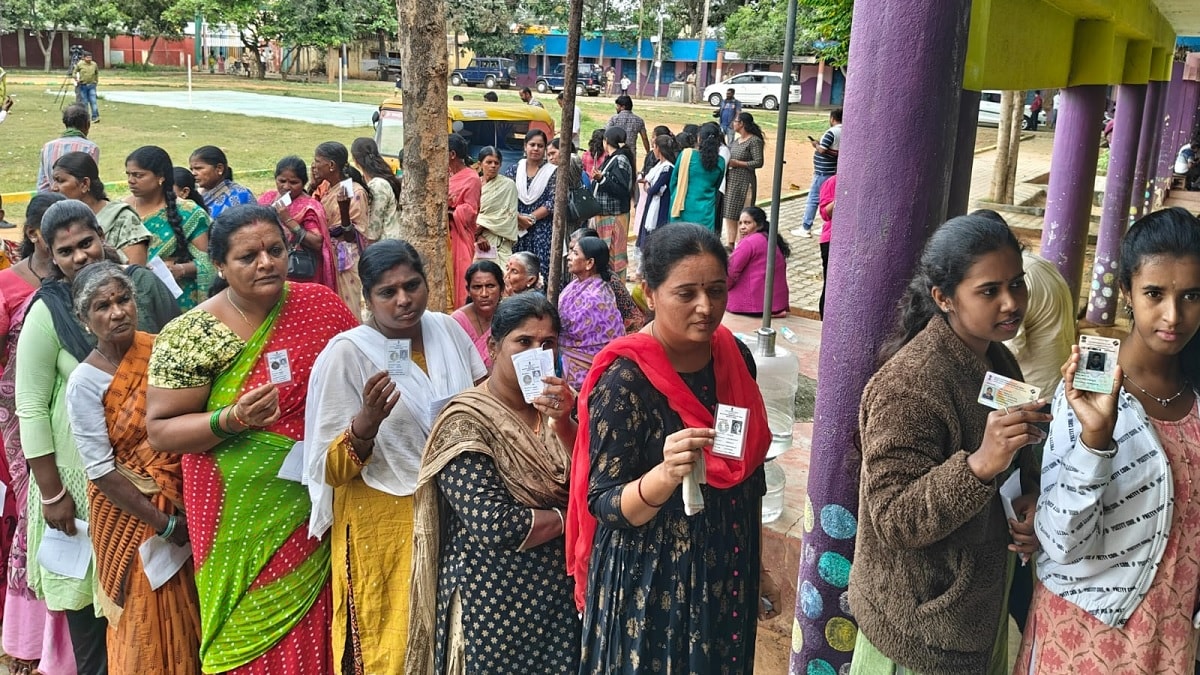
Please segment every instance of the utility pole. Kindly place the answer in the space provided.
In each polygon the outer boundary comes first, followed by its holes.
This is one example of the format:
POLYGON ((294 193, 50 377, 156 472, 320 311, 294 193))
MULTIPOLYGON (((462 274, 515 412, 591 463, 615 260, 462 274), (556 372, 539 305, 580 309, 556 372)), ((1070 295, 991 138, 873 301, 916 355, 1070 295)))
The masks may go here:
POLYGON ((643 28, 644 0, 639 0, 638 5, 638 27, 637 42, 635 50, 636 66, 637 73, 635 79, 635 91, 639 96, 644 95, 644 88, 641 79, 643 28))
POLYGON ((696 73, 696 91, 692 93, 695 98, 707 85, 707 70, 705 60, 705 50, 710 12, 711 0, 705 0, 703 11, 702 26, 699 38, 696 73))
POLYGON ((661 0, 660 1, 658 12, 658 18, 659 26, 657 38, 657 48, 655 58, 655 76, 654 97, 656 100, 660 98, 661 84, 662 56, 662 50, 664 27, 664 9, 661 0))

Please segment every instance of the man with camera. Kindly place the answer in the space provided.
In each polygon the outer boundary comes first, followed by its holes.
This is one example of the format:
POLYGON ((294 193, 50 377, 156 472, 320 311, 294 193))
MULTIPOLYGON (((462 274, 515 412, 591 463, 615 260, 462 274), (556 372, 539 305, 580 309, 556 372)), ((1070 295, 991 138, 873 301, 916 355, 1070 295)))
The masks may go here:
POLYGON ((100 119, 96 90, 98 83, 98 64, 93 60, 91 52, 83 51, 81 60, 75 65, 72 74, 75 80, 82 103, 90 107, 91 122, 96 124, 100 119))

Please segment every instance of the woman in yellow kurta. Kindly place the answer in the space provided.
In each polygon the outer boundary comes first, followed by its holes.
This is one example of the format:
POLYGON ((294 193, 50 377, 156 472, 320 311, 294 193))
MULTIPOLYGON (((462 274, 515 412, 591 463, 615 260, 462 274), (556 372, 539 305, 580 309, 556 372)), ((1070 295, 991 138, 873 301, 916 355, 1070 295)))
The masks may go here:
POLYGON ((333 653, 339 672, 349 674, 402 672, 408 615, 412 539, 412 497, 420 467, 422 450, 434 419, 445 401, 487 376, 481 357, 462 328, 447 315, 425 311, 429 292, 421 259, 409 243, 398 240, 383 240, 366 249, 357 265, 371 319, 367 324, 337 335, 317 358, 310 381, 305 436, 305 466, 313 505, 309 535, 320 538, 331 527, 334 596, 333 653))

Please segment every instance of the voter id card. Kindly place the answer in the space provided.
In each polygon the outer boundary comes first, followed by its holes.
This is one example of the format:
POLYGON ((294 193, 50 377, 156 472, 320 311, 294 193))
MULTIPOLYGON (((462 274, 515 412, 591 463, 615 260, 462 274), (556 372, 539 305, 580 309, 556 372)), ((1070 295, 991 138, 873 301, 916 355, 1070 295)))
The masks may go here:
POLYGON ((984 381, 979 395, 978 402, 994 409, 1009 408, 1029 403, 1038 400, 1040 392, 1039 388, 989 371, 985 375, 984 381))
POLYGON ((267 360, 269 379, 272 384, 285 384, 291 382, 292 378, 287 349, 270 352, 267 355, 267 360))
POLYGON ((552 351, 547 349, 540 349, 536 350, 528 350, 511 355, 515 371, 526 403, 533 403, 534 399, 543 393, 545 385, 541 378, 554 375, 554 356, 552 351))
POLYGON ((290 206, 293 200, 291 196, 290 192, 284 192, 277 198, 276 203, 285 207, 290 206))
POLYGON ((716 411, 715 424, 716 435, 712 447, 713 454, 729 458, 741 460, 744 454, 744 447, 748 410, 744 408, 719 404, 716 411))
POLYGON ((399 377, 408 376, 412 364, 411 354, 412 350, 411 339, 389 339, 387 343, 387 370, 390 376, 399 377))
POLYGON ((1107 394, 1112 393, 1120 343, 1120 339, 1096 336, 1083 335, 1079 339, 1080 359, 1073 380, 1073 386, 1080 390, 1107 394))

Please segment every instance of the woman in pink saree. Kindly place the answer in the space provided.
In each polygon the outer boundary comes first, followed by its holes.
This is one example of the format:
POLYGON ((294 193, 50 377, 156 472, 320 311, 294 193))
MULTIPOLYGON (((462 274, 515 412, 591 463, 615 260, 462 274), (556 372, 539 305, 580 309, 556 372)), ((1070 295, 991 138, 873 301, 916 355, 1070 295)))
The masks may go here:
POLYGON ((559 346, 564 368, 564 377, 572 387, 579 390, 596 354, 608 344, 625 334, 625 327, 610 284, 609 247, 603 240, 595 237, 582 237, 570 248, 567 258, 568 271, 576 278, 563 289, 559 302, 559 312, 562 323, 559 346))
POLYGON ((318 200, 308 195, 304 190, 308 182, 307 166, 301 158, 293 155, 281 159, 277 164, 275 172, 276 189, 268 191, 259 198, 259 204, 276 208, 281 223, 290 231, 291 241, 289 246, 300 246, 316 258, 316 275, 311 278, 290 278, 288 280, 317 283, 337 291, 337 279, 332 246, 326 222, 324 208, 318 200))

